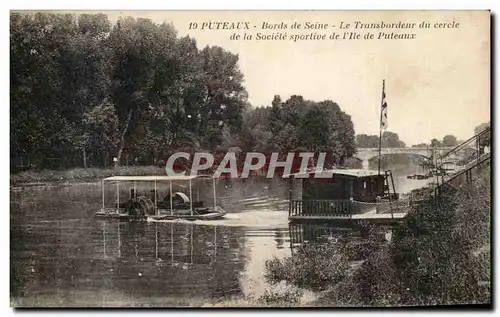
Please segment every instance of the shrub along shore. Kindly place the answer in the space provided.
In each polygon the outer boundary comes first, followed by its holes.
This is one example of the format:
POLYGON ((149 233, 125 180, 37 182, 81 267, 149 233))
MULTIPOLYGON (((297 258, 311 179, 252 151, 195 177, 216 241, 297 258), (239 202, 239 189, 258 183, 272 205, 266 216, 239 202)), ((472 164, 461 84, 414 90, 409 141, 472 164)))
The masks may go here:
POLYGON ((39 184, 54 183, 70 183, 93 182, 98 181, 104 178, 117 175, 122 176, 135 175, 139 176, 152 175, 165 175, 165 169, 155 166, 122 166, 117 168, 75 168, 67 170, 46 170, 34 171, 36 170, 25 171, 10 175, 10 182, 11 186, 27 186, 39 184))
MULTIPOLYGON (((360 253, 359 245, 353 248, 353 242, 325 241, 302 246, 294 255, 284 259, 273 259, 267 262, 267 280, 272 284, 285 282, 300 289, 316 291, 319 299, 306 305, 337 307, 342 306, 409 306, 432 305, 491 304, 491 203, 490 168, 486 168, 468 189, 465 185, 455 193, 429 201, 422 210, 410 214, 398 228, 394 229, 390 242, 377 243, 377 234, 370 238, 368 243, 363 245, 365 258, 363 264, 354 270, 347 268, 355 253, 360 253)), ((282 294, 274 296, 277 300, 293 296, 297 291, 287 296, 282 294)))

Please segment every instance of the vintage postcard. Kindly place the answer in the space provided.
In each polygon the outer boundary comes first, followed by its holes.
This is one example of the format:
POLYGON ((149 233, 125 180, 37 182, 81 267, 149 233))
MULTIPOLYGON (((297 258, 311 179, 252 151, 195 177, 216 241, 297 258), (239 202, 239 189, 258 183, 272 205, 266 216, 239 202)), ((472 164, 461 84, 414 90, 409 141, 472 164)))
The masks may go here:
POLYGON ((473 304, 491 307, 491 166, 490 89, 491 15, 489 11, 11 11, 10 16, 10 304, 14 307, 393 307, 473 304))

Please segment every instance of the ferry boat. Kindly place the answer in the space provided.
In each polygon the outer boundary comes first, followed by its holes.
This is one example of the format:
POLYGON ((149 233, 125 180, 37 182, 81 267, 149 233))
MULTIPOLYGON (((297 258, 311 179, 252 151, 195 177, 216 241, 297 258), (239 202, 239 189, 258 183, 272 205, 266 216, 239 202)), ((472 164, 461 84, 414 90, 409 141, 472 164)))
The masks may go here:
POLYGON ((223 218, 226 212, 217 202, 216 195, 216 179, 208 176, 115 176, 102 179, 102 208, 95 213, 95 217, 143 220, 172 220, 176 219, 195 220, 211 220, 223 218), (207 182, 211 184, 212 189, 209 194, 205 193, 206 199, 194 199, 193 194, 193 183, 203 183, 197 187, 198 198, 201 185, 205 189, 210 187, 207 182), (112 202, 106 202, 106 191, 110 186, 114 192, 112 202), (126 199, 122 200, 124 186, 129 194, 126 199), (182 191, 174 190, 175 187, 185 189, 182 191), (112 203, 111 207, 106 205, 112 203))
POLYGON ((399 195, 395 189, 391 170, 379 174, 377 171, 357 169, 335 169, 329 170, 290 174, 289 220, 312 219, 319 219, 326 220, 330 219, 349 218, 361 219, 368 218, 394 218, 406 201, 399 200, 399 195), (401 202, 401 207, 397 204, 401 202))

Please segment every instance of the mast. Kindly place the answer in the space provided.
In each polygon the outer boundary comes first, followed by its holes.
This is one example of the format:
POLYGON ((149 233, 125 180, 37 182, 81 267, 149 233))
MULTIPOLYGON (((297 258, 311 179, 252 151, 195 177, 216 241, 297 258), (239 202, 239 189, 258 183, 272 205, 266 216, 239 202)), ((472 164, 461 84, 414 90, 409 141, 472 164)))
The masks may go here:
POLYGON ((383 110, 385 95, 385 79, 383 79, 382 95, 381 100, 380 123, 379 121, 379 140, 378 159, 378 175, 380 175, 381 165, 381 152, 382 130, 383 110))

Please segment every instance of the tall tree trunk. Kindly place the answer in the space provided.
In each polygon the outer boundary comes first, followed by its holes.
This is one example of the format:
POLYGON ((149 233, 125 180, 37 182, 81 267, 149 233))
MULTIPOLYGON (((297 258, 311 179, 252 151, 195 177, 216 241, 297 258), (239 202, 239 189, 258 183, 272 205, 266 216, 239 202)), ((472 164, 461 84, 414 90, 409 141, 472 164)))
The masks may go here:
POLYGON ((120 164, 120 162, 124 147, 125 147, 125 137, 129 129, 130 123, 132 118, 132 114, 133 110, 131 109, 130 108, 127 120, 125 123, 125 125, 122 133, 121 136, 119 147, 115 163, 115 167, 118 167, 120 164))

